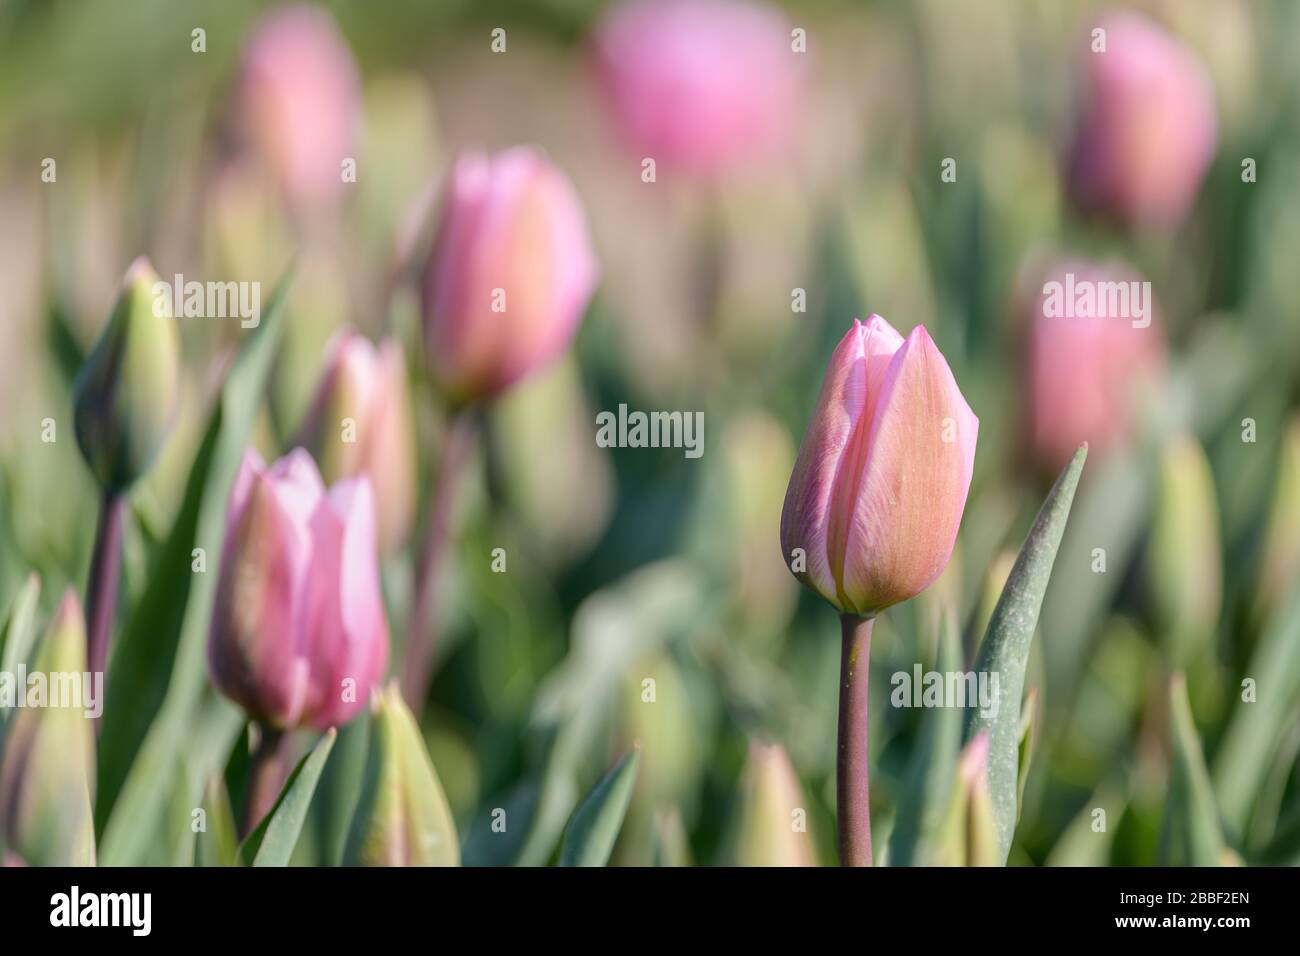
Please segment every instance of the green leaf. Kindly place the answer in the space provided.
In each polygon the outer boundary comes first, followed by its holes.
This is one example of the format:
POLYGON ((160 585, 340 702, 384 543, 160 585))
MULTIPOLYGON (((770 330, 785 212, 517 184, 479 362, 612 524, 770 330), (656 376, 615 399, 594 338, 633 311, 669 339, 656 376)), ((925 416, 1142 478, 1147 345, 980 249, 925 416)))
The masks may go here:
POLYGON ((1087 445, 1082 445, 1061 472, 1039 511, 1011 571, 988 626, 975 661, 975 673, 999 674, 998 705, 993 714, 985 715, 977 708, 968 709, 965 738, 969 743, 982 729, 989 732, 988 776, 989 790, 997 831, 997 852, 1000 862, 1005 863, 1016 825, 1019 776, 1020 713, 1026 665, 1038 617, 1087 453, 1087 445))
POLYGON ((1289 713, 1300 693, 1300 589, 1296 589, 1290 601, 1273 620, 1260 639, 1244 677, 1253 681, 1255 691, 1250 700, 1241 699, 1245 691, 1238 687, 1238 702, 1216 751, 1213 774, 1215 792, 1228 834, 1238 838, 1244 833, 1263 781, 1277 753, 1279 739, 1286 729, 1289 713))
POLYGON ((195 865, 207 867, 227 867, 239 865, 239 843, 233 809, 225 784, 220 775, 215 774, 208 779, 204 798, 205 830, 198 834, 195 858, 195 865))
POLYGON ((1172 753, 1171 777, 1162 833, 1160 858, 1162 865, 1219 866, 1223 862, 1224 842, 1212 788, 1192 715, 1184 677, 1180 672, 1171 678, 1169 690, 1169 712, 1172 753))
MULTIPOLYGON (((205 684, 204 652, 223 536, 228 495, 250 435, 282 333, 282 317, 290 275, 279 284, 259 324, 245 342, 224 385, 189 476, 182 505, 168 539, 156 557, 145 593, 124 624, 110 661, 99 745, 96 821, 101 834, 100 859, 103 865, 137 865, 156 844, 163 796, 155 781, 169 778, 173 761, 186 743, 205 684), (205 550, 207 571, 192 572, 193 550, 197 546, 205 550)), ((195 767, 191 771, 204 774, 213 768, 195 767)))
POLYGON ((562 842, 559 865, 597 867, 607 865, 628 808, 639 765, 639 751, 633 750, 601 779, 571 817, 562 842))
POLYGON ((273 808, 240 846, 239 854, 244 863, 257 867, 272 866, 287 866, 304 824, 319 779, 338 734, 332 727, 321 738, 310 753, 302 759, 287 780, 273 808))
POLYGON ((542 866, 552 859, 566 824, 581 795, 580 783, 601 735, 609 723, 614 698, 621 688, 627 661, 641 659, 666 645, 672 636, 703 622, 708 612, 706 585, 686 561, 671 558, 642 568, 585 598, 574 617, 569 654, 536 694, 534 720, 536 731, 546 739, 546 761, 541 773, 536 805, 528 824, 528 833, 514 863, 519 866, 542 866))
MULTIPOLYGON (((26 665, 30 658, 31 650, 36 637, 35 617, 41 589, 40 577, 33 572, 27 578, 11 604, 0 631, 0 673, 15 674, 20 665, 26 665)), ((0 727, 4 724, 10 712, 9 708, 0 709, 0 727)))
POLYGON ((1016 820, 1017 824, 1020 818, 1025 786, 1034 753, 1036 738, 1035 729, 1038 691, 1036 687, 1030 691, 1026 697, 1019 725, 1018 768, 1016 796, 1017 800, 1016 820))
POLYGON ((351 822, 364 782, 372 719, 368 708, 364 708, 355 718, 339 729, 339 736, 333 753, 319 784, 311 822, 321 854, 320 865, 338 866, 342 861, 351 822))
MULTIPOLYGON (((957 759, 961 746, 962 712, 954 706, 923 711, 923 724, 898 804, 897 818, 889 846, 890 866, 924 865, 931 856, 931 844, 946 816, 950 802, 957 759)), ((936 669, 947 674, 961 669, 960 632, 951 613, 944 615, 940 630, 936 669)))

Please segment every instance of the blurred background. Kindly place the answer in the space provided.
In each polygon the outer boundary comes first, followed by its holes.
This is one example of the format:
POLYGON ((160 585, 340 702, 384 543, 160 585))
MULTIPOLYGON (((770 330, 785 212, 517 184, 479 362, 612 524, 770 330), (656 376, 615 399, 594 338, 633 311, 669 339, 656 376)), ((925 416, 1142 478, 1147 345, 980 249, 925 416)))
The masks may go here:
MULTIPOLYGON (((458 499, 436 674, 420 721, 461 832, 466 864, 548 861, 573 804, 622 753, 639 744, 643 761, 615 863, 833 862, 838 621, 783 568, 777 531, 787 479, 830 352, 855 318, 878 312, 902 332, 927 326, 981 423, 974 481, 951 567, 927 593, 881 616, 872 659, 873 805, 878 859, 910 794, 930 711, 889 706, 890 674, 936 664, 944 620, 956 622, 967 667, 1015 553, 1059 466, 1059 444, 1093 443, 1030 657, 1034 745, 1011 864, 1170 863, 1168 675, 1183 670, 1228 849, 1222 862, 1300 863, 1300 391, 1300 6, 1215 0, 1134 4, 1160 56, 1197 64, 1210 89, 1211 141, 1176 79, 1095 77, 1093 30, 1116 11, 1082 2, 788 2, 768 9, 802 51, 790 74, 748 78, 778 111, 765 139, 719 161, 661 158, 651 183, 597 48, 608 4, 584 1, 323 3, 355 68, 355 82, 308 91, 268 127, 240 80, 249 42, 271 4, 3 0, 0 24, 0 608, 36 570, 48 611, 65 585, 84 586, 99 497, 71 437, 70 384, 133 258, 147 253, 161 276, 261 282, 263 303, 293 261, 284 341, 255 431, 264 455, 285 451, 304 417, 331 333, 344 325, 406 343, 423 501, 438 460, 446 408, 423 374, 416 270, 426 252, 440 185, 457 150, 538 144, 573 181, 591 225, 601 283, 572 350, 495 403, 458 499), (1150 280, 1159 315, 1140 346, 1080 337, 1056 348, 1038 310, 1040 285, 1070 261, 1150 280), (597 448, 595 414, 623 403, 634 409, 704 411, 705 450, 597 448), (275 131, 338 109, 356 183, 289 184, 275 131), (1134 162, 1148 183, 1136 198, 1085 180, 1087 163, 1134 162), (807 835, 764 843, 792 807, 807 808, 807 835), (1051 433, 1077 399, 1105 409, 1062 437, 1051 433), (1137 109, 1145 139, 1102 111, 1137 109), (1185 193, 1152 210, 1144 197, 1186 182, 1185 193), (507 810, 507 834, 491 832, 493 809, 507 810), (493 548, 507 551, 507 573, 492 572, 493 548), (1078 388, 1049 385, 1078 372, 1078 388), (1117 140, 1099 160, 1088 147, 1117 140)), ((131 496, 122 607, 132 606, 178 512, 209 409, 243 331, 235 321, 185 318, 183 416, 158 464, 131 496)), ((328 814, 365 750, 357 724, 344 730, 300 861, 330 861, 328 814)), ((215 714, 238 763, 231 709, 205 687, 184 731, 200 738, 215 714)), ((384 569, 395 640, 408 598, 412 544, 384 569)), ((156 667, 124 676, 154 708, 184 657, 162 656, 156 667)), ((709 69, 726 67, 726 31, 696 36, 709 69)), ((683 81, 678 118, 708 102, 683 81)), ((140 859, 168 859, 164 838, 140 859)))

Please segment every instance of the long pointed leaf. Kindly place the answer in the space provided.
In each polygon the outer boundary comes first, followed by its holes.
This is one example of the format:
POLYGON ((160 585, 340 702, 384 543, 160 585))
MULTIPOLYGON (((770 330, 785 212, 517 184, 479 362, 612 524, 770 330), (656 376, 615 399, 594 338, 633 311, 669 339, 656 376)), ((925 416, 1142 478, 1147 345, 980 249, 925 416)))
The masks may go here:
POLYGON ((302 759, 287 780, 273 808, 240 846, 240 857, 246 863, 256 867, 273 866, 287 866, 302 829, 321 774, 338 733, 332 727, 322 737, 309 754, 302 759))
POLYGON ((1300 588, 1282 609, 1260 639, 1245 677, 1255 681, 1255 694, 1251 700, 1239 700, 1216 752, 1213 777, 1217 800, 1230 834, 1237 838, 1243 834, 1263 781, 1276 754, 1280 737, 1285 732, 1289 713, 1300 693, 1300 588))
POLYGON ((571 817, 561 846, 560 865, 598 867, 606 865, 612 852, 629 804, 639 765, 639 751, 635 750, 628 754, 610 771, 604 776, 571 817))
POLYGON ((1161 862, 1166 865, 1216 866, 1223 862, 1224 842, 1208 773, 1191 712, 1185 681, 1182 674, 1174 674, 1169 687, 1170 728, 1172 748, 1171 778, 1161 843, 1161 862))
POLYGON ((1033 634, 1087 453, 1087 444, 1081 446, 1060 474, 1044 502, 1014 564, 978 652, 975 664, 976 674, 998 674, 999 682, 997 706, 987 715, 975 707, 968 711, 965 739, 970 742, 982 729, 989 732, 988 779, 997 832, 997 851, 1002 863, 1007 859, 1016 823, 1019 770, 1020 717, 1025 673, 1033 634))
MULTIPOLYGON (((103 865, 138 865, 154 844, 163 799, 155 781, 167 778, 193 720, 205 681, 203 654, 223 536, 226 501, 262 399, 281 336, 283 309, 291 277, 281 280, 259 324, 241 350, 223 388, 189 478, 181 510, 156 562, 146 591, 119 636, 110 664, 100 742, 96 819, 101 830, 100 859, 103 865), (192 572, 192 551, 198 546, 207 552, 207 572, 192 572)), ((193 767, 194 772, 205 773, 211 768, 193 767)))

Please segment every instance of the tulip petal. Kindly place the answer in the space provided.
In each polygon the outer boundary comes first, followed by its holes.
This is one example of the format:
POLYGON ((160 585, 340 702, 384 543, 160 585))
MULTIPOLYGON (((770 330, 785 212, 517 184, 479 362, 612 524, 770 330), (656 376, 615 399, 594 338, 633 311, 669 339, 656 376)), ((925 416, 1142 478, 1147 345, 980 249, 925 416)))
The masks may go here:
POLYGON ((214 683, 255 717, 278 727, 294 725, 305 702, 308 674, 305 660, 298 654, 300 602, 311 549, 309 530, 302 518, 300 496, 280 488, 272 471, 252 472, 244 506, 227 539, 219 583, 215 599, 209 662, 214 683))
POLYGON ((313 516, 313 563, 309 577, 304 628, 313 673, 304 717, 315 726, 322 728, 345 724, 368 702, 368 691, 382 676, 388 662, 388 629, 378 574, 374 501, 369 480, 364 477, 337 482, 313 516))
POLYGON ((852 502, 839 597, 845 609, 866 615, 917 594, 935 580, 949 561, 963 511, 973 468, 978 421, 963 398, 945 360, 923 326, 917 326, 891 360, 872 420, 864 466, 852 502))

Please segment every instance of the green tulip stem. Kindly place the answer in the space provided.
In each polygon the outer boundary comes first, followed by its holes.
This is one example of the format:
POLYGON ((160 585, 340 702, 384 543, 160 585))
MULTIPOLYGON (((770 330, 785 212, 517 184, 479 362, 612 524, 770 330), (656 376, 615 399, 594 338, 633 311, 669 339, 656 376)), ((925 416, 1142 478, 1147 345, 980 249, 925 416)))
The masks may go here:
POLYGON ((241 837, 247 836, 274 806, 285 779, 285 763, 287 734, 282 730, 254 722, 250 729, 256 733, 256 741, 248 764, 246 797, 242 820, 241 837))
POLYGON ((448 421, 431 502, 426 520, 422 550, 416 567, 412 601, 407 623, 401 683, 403 696, 409 708, 417 715, 421 714, 432 676, 438 635, 436 599, 441 569, 451 530, 452 513, 458 484, 474 445, 476 426, 474 410, 466 408, 454 411, 448 421))
POLYGON ((105 669, 115 613, 121 562, 121 547, 125 497, 119 492, 105 490, 102 499, 87 588, 86 615, 87 641, 87 665, 91 673, 102 673, 105 669))
POLYGON ((841 866, 872 866, 869 788, 869 753, 868 702, 870 642, 874 619, 844 613, 841 617, 842 631, 841 676, 839 702, 837 765, 837 821, 841 866))

